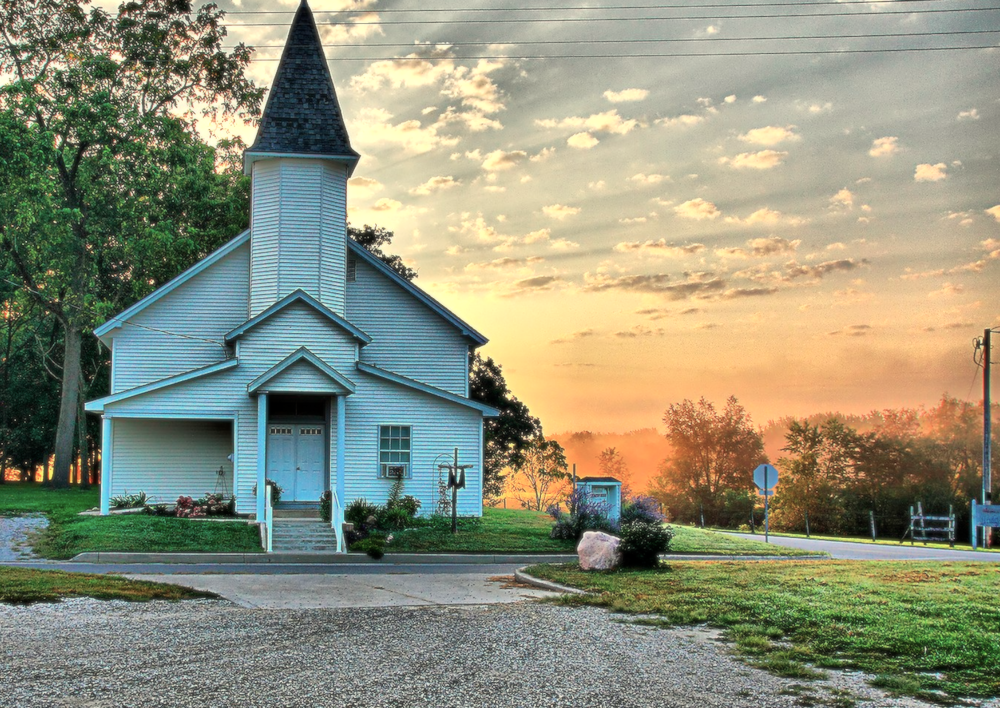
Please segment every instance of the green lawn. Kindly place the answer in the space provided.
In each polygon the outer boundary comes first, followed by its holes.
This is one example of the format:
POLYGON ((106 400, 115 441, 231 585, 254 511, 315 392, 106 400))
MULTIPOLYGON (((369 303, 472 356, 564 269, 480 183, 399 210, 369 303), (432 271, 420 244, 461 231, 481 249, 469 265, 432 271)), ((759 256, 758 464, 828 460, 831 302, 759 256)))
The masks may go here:
MULTIPOLYGON (((386 553, 413 552, 547 553, 575 553, 576 542, 550 539, 549 534, 554 523, 550 515, 532 511, 485 508, 483 518, 459 518, 459 533, 453 536, 450 531, 450 520, 438 518, 424 519, 419 526, 393 533, 393 540, 386 547, 386 553)), ((687 527, 671 527, 676 532, 669 551, 679 553, 735 555, 815 555, 808 552, 783 548, 761 542, 743 540, 729 535, 687 527)))
MULTIPOLYGON (((879 538, 874 542, 870 537, 821 535, 813 534, 807 537, 804 533, 780 532, 771 531, 771 536, 820 540, 847 542, 893 546, 905 545, 910 547, 911 543, 909 536, 901 545, 898 539, 886 538, 879 538)), ((916 541, 911 545, 945 550, 971 550, 971 544, 957 541, 953 549, 947 542, 932 541, 925 544, 920 541, 916 541)), ((1000 553, 1000 546, 984 550, 980 544, 979 549, 995 553, 1000 553)), ((758 536, 763 537, 763 532, 758 532, 758 536)))
POLYGON ((38 602, 55 602, 67 597, 87 596, 102 599, 115 599, 133 601, 144 601, 156 599, 176 600, 196 598, 214 597, 213 594, 173 585, 130 580, 113 576, 38 570, 0 566, 0 603, 26 604, 38 602))
POLYGON ((995 600, 1000 581, 1000 566, 984 563, 947 563, 827 561, 786 563, 687 562, 667 564, 656 570, 585 574, 574 565, 537 565, 528 571, 535 576, 591 591, 590 595, 570 595, 557 600, 565 604, 602 606, 614 611, 660 616, 643 622, 667 626, 705 624, 723 629, 738 651, 754 664, 786 676, 804 679, 819 677, 823 668, 859 669, 873 676, 872 683, 893 692, 947 703, 961 697, 990 697, 1000 695, 1000 640, 1000 604, 995 600))
POLYGON ((104 516, 79 516, 79 512, 98 506, 99 490, 95 488, 84 491, 77 488, 54 490, 35 484, 7 484, 0 486, 0 516, 26 512, 44 512, 49 518, 49 527, 33 539, 34 551, 45 558, 66 559, 83 552, 261 552, 258 527, 238 521, 200 521, 136 514, 104 516))

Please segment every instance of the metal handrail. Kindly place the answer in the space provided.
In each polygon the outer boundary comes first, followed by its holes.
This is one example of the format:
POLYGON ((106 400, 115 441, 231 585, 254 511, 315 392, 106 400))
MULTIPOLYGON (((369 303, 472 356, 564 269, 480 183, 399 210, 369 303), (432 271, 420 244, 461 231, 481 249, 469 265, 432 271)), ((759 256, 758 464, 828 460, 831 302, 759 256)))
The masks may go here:
POLYGON ((272 552, 273 528, 272 488, 270 484, 265 484, 265 505, 264 510, 265 542, 265 546, 264 550, 269 553, 272 552))
POLYGON ((337 545, 337 553, 344 553, 346 550, 346 545, 343 530, 344 512, 335 489, 331 489, 331 526, 335 534, 337 545))

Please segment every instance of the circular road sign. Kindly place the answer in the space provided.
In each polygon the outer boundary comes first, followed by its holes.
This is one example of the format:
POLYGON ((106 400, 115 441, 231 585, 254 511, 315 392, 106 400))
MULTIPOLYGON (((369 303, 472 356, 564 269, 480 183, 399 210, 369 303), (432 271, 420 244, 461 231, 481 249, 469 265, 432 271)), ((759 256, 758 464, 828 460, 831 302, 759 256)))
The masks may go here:
POLYGON ((773 489, 778 481, 778 472, 777 468, 770 464, 761 464, 753 471, 754 482, 757 487, 763 490, 773 489))

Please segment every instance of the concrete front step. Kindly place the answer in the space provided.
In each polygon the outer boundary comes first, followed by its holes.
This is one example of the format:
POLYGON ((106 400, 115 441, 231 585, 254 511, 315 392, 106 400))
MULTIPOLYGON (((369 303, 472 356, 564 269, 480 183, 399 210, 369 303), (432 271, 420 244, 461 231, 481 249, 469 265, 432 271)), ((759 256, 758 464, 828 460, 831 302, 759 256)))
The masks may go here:
POLYGON ((337 538, 335 533, 328 523, 318 520, 295 518, 275 518, 272 533, 272 550, 276 552, 335 552, 337 548, 337 538))

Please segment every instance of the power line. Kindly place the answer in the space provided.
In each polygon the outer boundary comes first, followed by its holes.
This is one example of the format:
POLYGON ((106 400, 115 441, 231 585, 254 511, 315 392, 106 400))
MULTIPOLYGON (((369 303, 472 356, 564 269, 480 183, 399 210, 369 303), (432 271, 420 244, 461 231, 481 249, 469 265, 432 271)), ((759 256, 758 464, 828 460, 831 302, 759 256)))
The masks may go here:
MULTIPOLYGON (((954 46, 940 47, 856 49, 822 50, 719 52, 683 53, 584 54, 484 55, 457 55, 406 57, 393 56, 381 57, 327 57, 327 61, 412 61, 416 59, 427 61, 478 60, 480 59, 493 60, 514 59, 518 60, 539 59, 618 59, 641 58, 727 57, 770 56, 829 55, 936 52, 989 49, 996 49, 997 45, 983 45, 954 46)), ((278 62, 280 58, 254 58, 250 62, 278 62)))
MULTIPOLYGON (((672 9, 738 8, 781 7, 795 7, 896 4, 899 0, 821 0, 814 2, 788 2, 663 4, 600 6, 555 6, 492 8, 428 8, 408 9, 398 8, 322 10, 312 10, 313 14, 386 14, 395 13, 518 12, 582 11, 647 10, 672 9)), ((225 15, 293 15, 297 10, 269 10, 247 11, 243 10, 225 11, 225 15)), ((920 2, 944 2, 948 0, 906 0, 911 3, 920 2)))
MULTIPOLYGON (((380 20, 349 22, 319 22, 315 24, 325 26, 406 25, 500 24, 531 24, 543 22, 576 23, 637 22, 697 20, 734 20, 757 19, 851 17, 880 17, 901 15, 984 12, 999 11, 1000 7, 903 10, 888 10, 876 12, 841 12, 723 15, 646 16, 628 17, 576 17, 461 19, 427 20, 380 20)), ((226 28, 251 27, 270 27, 289 26, 287 23, 228 23, 226 28)))
MULTIPOLYGON (((1000 29, 989 29, 985 30, 964 30, 933 32, 923 32, 826 35, 791 35, 767 37, 706 37, 684 38, 610 39, 538 40, 522 41, 496 41, 454 42, 437 40, 433 43, 455 47, 460 46, 530 46, 596 44, 625 44, 729 42, 774 41, 784 41, 903 38, 995 34, 1000 33, 1000 29)), ((326 48, 415 47, 417 43, 365 42, 364 44, 352 43, 327 43, 321 45, 326 48)), ((259 45, 250 45, 254 49, 283 49, 286 45, 277 44, 259 45)), ((225 49, 237 48, 233 45, 221 47, 225 49)), ((291 47, 298 47, 307 45, 287 45, 291 47)))

